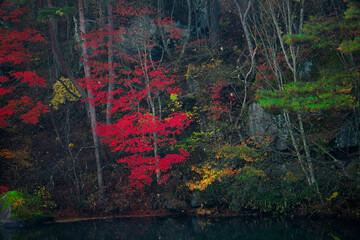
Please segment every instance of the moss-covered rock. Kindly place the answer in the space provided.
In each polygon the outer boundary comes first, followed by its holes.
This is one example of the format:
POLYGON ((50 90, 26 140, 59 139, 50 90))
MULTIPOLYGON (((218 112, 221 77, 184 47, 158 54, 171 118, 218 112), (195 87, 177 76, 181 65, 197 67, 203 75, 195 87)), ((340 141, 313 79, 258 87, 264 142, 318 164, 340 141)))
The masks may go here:
POLYGON ((4 227, 23 227, 39 223, 51 221, 54 220, 50 210, 44 206, 42 199, 37 196, 32 196, 16 191, 10 191, 1 195, 0 208, 0 224, 4 227))

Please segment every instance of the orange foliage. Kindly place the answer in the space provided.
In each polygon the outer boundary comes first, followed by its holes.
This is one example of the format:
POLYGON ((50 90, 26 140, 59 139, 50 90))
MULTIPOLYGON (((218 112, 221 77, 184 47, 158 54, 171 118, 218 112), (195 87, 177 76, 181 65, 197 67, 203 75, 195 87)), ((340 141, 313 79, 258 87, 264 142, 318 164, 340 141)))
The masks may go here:
POLYGON ((15 157, 15 153, 12 152, 8 149, 3 149, 2 151, 1 149, 0 156, 8 159, 16 158, 15 157))
POLYGON ((221 182, 221 179, 225 177, 232 176, 238 172, 238 170, 233 170, 229 167, 220 170, 215 168, 209 164, 207 164, 202 166, 199 168, 194 166, 193 165, 191 169, 202 176, 202 179, 199 181, 191 182, 187 184, 190 190, 194 190, 196 189, 201 191, 203 190, 215 181, 217 180, 221 182))

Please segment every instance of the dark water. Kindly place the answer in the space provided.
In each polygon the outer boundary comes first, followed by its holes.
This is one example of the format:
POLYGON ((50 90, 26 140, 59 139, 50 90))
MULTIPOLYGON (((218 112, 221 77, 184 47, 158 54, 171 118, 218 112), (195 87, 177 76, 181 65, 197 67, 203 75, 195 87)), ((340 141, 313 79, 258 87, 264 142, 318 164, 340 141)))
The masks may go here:
POLYGON ((277 218, 242 218, 238 217, 218 218, 175 217, 157 218, 133 218, 110 220, 105 220, 89 221, 73 223, 60 223, 47 226, 26 229, 21 231, 11 231, 0 229, 0 239, 19 239, 23 240, 32 239, 66 240, 79 239, 97 239, 101 240, 124 239, 128 240, 137 239, 145 240, 150 239, 169 239, 173 240, 180 239, 240 239, 244 240, 267 239, 282 240, 297 239, 301 240, 310 239, 332 239, 330 240, 360 239, 360 226, 359 222, 350 221, 328 220, 289 220, 277 218))

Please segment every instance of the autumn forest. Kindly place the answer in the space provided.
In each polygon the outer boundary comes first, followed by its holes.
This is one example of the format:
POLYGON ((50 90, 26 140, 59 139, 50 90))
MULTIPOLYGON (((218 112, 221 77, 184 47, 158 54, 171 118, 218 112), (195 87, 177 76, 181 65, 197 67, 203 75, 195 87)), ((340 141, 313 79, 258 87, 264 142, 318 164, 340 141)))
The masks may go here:
POLYGON ((0 8, 0 178, 1 194, 23 199, 23 207, 13 206, 19 217, 48 211, 58 218, 88 216, 186 214, 212 215, 251 214, 263 215, 360 217, 360 3, 354 0, 118 0, 4 0, 0 8))

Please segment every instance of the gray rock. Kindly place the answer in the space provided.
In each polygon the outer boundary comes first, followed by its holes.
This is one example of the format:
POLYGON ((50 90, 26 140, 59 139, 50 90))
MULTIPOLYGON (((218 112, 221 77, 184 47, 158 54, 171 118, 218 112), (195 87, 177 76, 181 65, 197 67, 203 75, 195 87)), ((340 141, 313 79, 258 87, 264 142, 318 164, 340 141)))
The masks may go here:
POLYGON ((8 196, 5 194, 1 201, 0 208, 0 226, 2 226, 6 228, 20 228, 24 227, 28 225, 27 222, 23 221, 19 219, 14 218, 13 214, 12 213, 10 203, 7 207, 3 207, 8 196))
POLYGON ((164 201, 164 205, 167 210, 174 212, 184 212, 188 207, 185 201, 178 200, 174 199, 166 199, 168 200, 164 201))
POLYGON ((352 126, 346 126, 344 127, 343 127, 337 136, 335 142, 336 147, 339 148, 343 148, 354 147, 358 145, 358 140, 355 131, 350 127, 352 126))
POLYGON ((258 103, 255 102, 249 105, 249 136, 255 136, 255 141, 259 143, 263 140, 260 136, 271 136, 274 140, 269 147, 271 151, 282 151, 287 149, 287 145, 285 144, 287 137, 287 135, 284 121, 281 115, 275 116, 271 116, 270 114, 266 113, 264 109, 259 106, 258 103))
POLYGON ((201 206, 200 195, 199 197, 199 192, 195 191, 192 194, 191 201, 190 203, 192 208, 199 208, 201 206))

